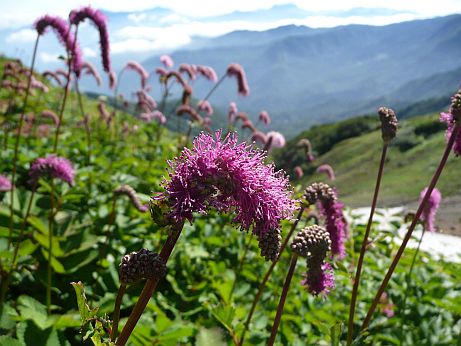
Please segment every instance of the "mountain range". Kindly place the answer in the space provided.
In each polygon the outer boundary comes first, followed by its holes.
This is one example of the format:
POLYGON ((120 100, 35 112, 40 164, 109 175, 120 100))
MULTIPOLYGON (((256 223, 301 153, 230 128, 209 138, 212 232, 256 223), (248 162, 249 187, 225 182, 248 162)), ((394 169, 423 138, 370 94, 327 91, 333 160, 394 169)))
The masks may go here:
MULTIPOLYGON (((224 74, 228 65, 235 62, 241 64, 245 69, 250 87, 250 97, 237 97, 235 80, 226 79, 209 100, 217 106, 225 107, 230 100, 236 101, 240 109, 256 116, 263 109, 268 110, 273 120, 272 128, 291 136, 314 124, 336 121, 354 115, 372 112, 382 105, 399 108, 429 98, 447 97, 456 90, 461 80, 461 14, 430 19, 413 21, 383 26, 354 25, 317 29, 292 25, 260 32, 252 31, 236 31, 216 38, 202 39, 199 44, 175 51, 171 55, 177 66, 181 63, 208 65, 214 67, 219 75, 224 74)), ((210 87, 209 83, 198 81, 195 85, 194 93, 199 99, 210 87)), ((152 71, 159 66, 159 56, 154 56, 142 62, 148 71, 152 71)))

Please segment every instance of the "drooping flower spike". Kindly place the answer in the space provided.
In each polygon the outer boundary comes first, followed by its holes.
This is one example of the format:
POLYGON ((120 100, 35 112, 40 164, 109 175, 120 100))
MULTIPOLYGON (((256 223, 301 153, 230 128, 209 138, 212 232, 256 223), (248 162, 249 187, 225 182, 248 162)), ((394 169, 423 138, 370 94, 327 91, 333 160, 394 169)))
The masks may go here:
POLYGON ((145 212, 149 209, 147 205, 142 205, 136 195, 136 192, 131 186, 127 185, 122 185, 118 187, 113 191, 113 192, 115 196, 124 195, 128 196, 132 204, 137 210, 141 212, 145 212))
POLYGON ((323 173, 327 174, 328 178, 333 181, 334 179, 335 181, 335 174, 333 169, 330 165, 326 164, 323 164, 318 167, 316 171, 318 173, 323 173))
POLYGON ((249 88, 245 72, 242 66, 238 64, 234 63, 228 66, 226 74, 231 77, 233 77, 232 76, 237 78, 238 89, 238 93, 243 96, 248 96, 249 94, 249 88))
POLYGON ((260 112, 259 115, 258 119, 265 125, 267 126, 270 125, 271 121, 271 119, 267 111, 264 110, 260 112))
POLYGON ((84 61, 82 65, 82 70, 84 73, 84 74, 93 76, 98 86, 101 86, 102 84, 102 80, 100 75, 94 65, 89 62, 84 61))
POLYGON ((161 63, 167 68, 172 68, 174 64, 173 60, 172 60, 171 56, 164 54, 166 55, 161 55, 160 58, 161 63))
POLYGON ((142 65, 135 61, 130 61, 125 65, 124 69, 133 70, 131 71, 137 72, 140 77, 142 90, 146 87, 149 75, 142 65))
MULTIPOLYGON (((447 123, 446 138, 447 142, 451 135, 457 122, 461 122, 461 89, 451 98, 451 105, 449 113, 441 113, 440 117, 440 121, 447 123)), ((457 157, 461 155, 461 131, 459 131, 455 139, 453 147, 453 151, 457 157)))
MULTIPOLYGON (((423 222, 424 220, 426 230, 431 232, 435 232, 435 225, 434 225, 436 213, 439 207, 442 197, 440 191, 435 187, 432 192, 420 217, 423 222)), ((421 191, 419 198, 420 204, 427 191, 427 187, 421 191)))
POLYGON ((71 55, 72 59, 72 65, 74 73, 79 77, 81 69, 82 61, 82 55, 78 44, 75 40, 74 35, 70 31, 69 27, 66 21, 59 17, 47 15, 41 17, 34 23, 34 27, 40 36, 46 33, 47 28, 51 27, 56 34, 58 39, 65 48, 67 52, 71 55))
POLYGON ((169 217, 176 222, 181 222, 186 219, 192 220, 194 212, 205 213, 212 208, 222 212, 234 212, 236 215, 233 222, 239 225, 242 230, 251 230, 257 237, 262 237, 268 232, 278 228, 281 220, 291 216, 295 208, 295 201, 291 198, 292 192, 289 187, 289 182, 282 171, 276 172, 273 165, 266 165, 264 161, 265 157, 264 153, 244 143, 238 144, 238 139, 236 133, 230 133, 223 140, 221 131, 217 131, 214 138, 208 134, 202 133, 194 140, 192 149, 184 148, 180 157, 170 162, 169 179, 164 181, 165 193, 158 195, 153 199, 166 201, 170 209, 169 217))
POLYGON ((0 192, 6 192, 11 190, 12 188, 12 184, 10 180, 5 176, 4 175, 0 175, 0 192))
POLYGON ((111 67, 109 41, 109 36, 107 26, 107 21, 104 15, 100 10, 94 9, 90 6, 86 6, 78 10, 74 10, 70 12, 69 17, 71 24, 77 25, 88 18, 97 29, 99 33, 102 64, 105 72, 110 74, 112 71, 111 67))
POLYGON ((285 137, 279 132, 275 131, 271 131, 266 134, 268 138, 272 137, 272 143, 271 147, 280 148, 284 147, 286 143, 285 137))

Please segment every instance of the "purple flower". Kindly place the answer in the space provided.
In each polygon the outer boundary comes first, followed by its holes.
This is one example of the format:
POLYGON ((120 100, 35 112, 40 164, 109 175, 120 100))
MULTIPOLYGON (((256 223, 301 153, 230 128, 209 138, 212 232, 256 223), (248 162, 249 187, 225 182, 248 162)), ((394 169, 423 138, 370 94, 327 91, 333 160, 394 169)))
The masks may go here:
POLYGON ((149 113, 142 113, 140 116, 141 120, 142 120, 146 122, 150 122, 154 120, 161 124, 165 124, 167 121, 166 117, 163 114, 163 113, 157 110, 155 110, 149 113))
MULTIPOLYGON (((456 121, 454 117, 451 113, 443 113, 443 111, 440 115, 440 121, 443 122, 447 122, 446 138, 447 142, 451 136, 452 133, 455 126, 456 121)), ((453 151, 457 157, 461 155, 461 131, 459 131, 456 137, 453 147, 453 151)))
POLYGON ((12 184, 10 180, 6 177, 4 175, 0 175, 0 192, 6 192, 11 190, 12 188, 12 184))
POLYGON ((104 15, 100 10, 94 9, 89 6, 80 9, 71 11, 69 15, 69 19, 72 24, 77 25, 83 21, 88 18, 96 27, 99 32, 100 40, 101 54, 103 67, 105 72, 110 73, 111 71, 111 65, 109 49, 109 37, 107 27, 107 21, 104 15))
POLYGON ((45 15, 37 20, 34 24, 34 26, 38 34, 39 35, 43 35, 48 27, 50 25, 57 35, 58 39, 65 47, 68 53, 72 55, 73 70, 78 77, 81 69, 82 59, 82 55, 78 44, 75 39, 74 35, 71 33, 68 25, 66 21, 61 18, 53 16, 45 15))
POLYGON ((331 180, 335 180, 335 175, 333 169, 330 165, 326 164, 323 164, 318 167, 316 171, 318 172, 316 173, 326 173, 329 179, 331 180))
POLYGON ((45 158, 38 158, 33 162, 31 167, 29 171, 29 183, 34 185, 38 182, 39 178, 45 175, 48 175, 52 178, 56 178, 66 182, 72 186, 74 183, 74 176, 75 174, 74 169, 70 161, 65 158, 54 156, 56 155, 52 155, 45 158))
MULTIPOLYGON (((180 65, 178 71, 181 73, 186 73, 191 81, 196 79, 196 70, 194 67, 194 65, 190 65, 184 63, 180 65)), ((166 75, 166 70, 165 73, 166 75)))
POLYGON ((307 272, 304 276, 302 283, 311 294, 316 295, 322 294, 327 295, 335 285, 335 281, 332 266, 328 263, 323 263, 320 267, 316 266, 310 267, 307 272))
MULTIPOLYGON (((425 222, 426 229, 431 232, 435 231, 434 223, 437 210, 439 207, 442 197, 440 191, 436 188, 434 188, 431 194, 421 215, 421 220, 425 222)), ((423 199, 426 193, 428 188, 426 187, 421 191, 420 196, 420 204, 423 199)))
POLYGON ((56 127, 59 123, 59 118, 53 111, 49 110, 44 110, 43 112, 42 110, 41 116, 44 118, 51 119, 56 127))
POLYGON ((291 199, 292 192, 289 188, 288 180, 282 171, 275 172, 274 165, 266 165, 264 161, 266 157, 264 153, 244 143, 238 144, 238 139, 236 133, 230 133, 222 140, 222 131, 217 131, 214 138, 208 134, 202 133, 194 139, 192 149, 184 148, 180 157, 170 162, 169 179, 164 181, 165 193, 153 198, 166 200, 171 209, 170 216, 174 221, 179 222, 185 219, 192 220, 194 211, 205 214, 211 208, 216 209, 220 212, 234 212, 236 215, 233 221, 239 224, 242 230, 248 230, 252 228, 253 233, 260 237, 272 229, 278 228, 281 220, 291 216, 295 208, 295 201, 291 199))
POLYGON ((233 63, 228 66, 226 74, 227 73, 228 76, 235 76, 237 79, 238 89, 238 93, 242 95, 243 96, 248 96, 249 94, 249 88, 246 77, 245 72, 242 66, 238 64, 234 63, 233 63))

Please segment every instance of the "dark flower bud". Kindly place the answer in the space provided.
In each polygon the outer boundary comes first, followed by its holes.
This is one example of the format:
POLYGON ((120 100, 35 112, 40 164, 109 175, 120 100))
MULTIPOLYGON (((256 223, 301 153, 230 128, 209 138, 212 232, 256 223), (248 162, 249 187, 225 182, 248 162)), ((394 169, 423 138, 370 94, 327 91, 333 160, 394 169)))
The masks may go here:
POLYGON ((261 255, 267 260, 273 261, 276 260, 279 254, 281 246, 281 230, 276 228, 268 231, 263 235, 258 238, 258 245, 261 250, 261 255))
POLYGON ((303 257, 312 258, 318 258, 321 264, 326 255, 327 251, 329 251, 331 246, 331 242, 329 234, 325 229, 325 228, 317 225, 313 225, 304 228, 297 234, 293 241, 291 245, 292 250, 299 255, 303 257))
POLYGON ((455 120, 460 121, 461 119, 461 90, 458 90, 451 98, 451 105, 450 112, 455 120))
POLYGON ((322 183, 313 183, 305 189, 303 196, 310 205, 314 204, 318 201, 323 202, 332 202, 336 200, 336 195, 334 191, 328 184, 322 183))
POLYGON ((398 121, 396 117, 395 113, 392 109, 385 107, 380 107, 378 110, 379 117, 380 117, 382 133, 382 138, 385 143, 389 143, 396 135, 397 130, 398 126, 398 121))
POLYGON ((141 249, 140 251, 131 253, 123 257, 119 267, 119 278, 121 283, 126 284, 132 284, 144 279, 162 278, 166 273, 166 265, 162 259, 158 254, 146 249, 141 249))

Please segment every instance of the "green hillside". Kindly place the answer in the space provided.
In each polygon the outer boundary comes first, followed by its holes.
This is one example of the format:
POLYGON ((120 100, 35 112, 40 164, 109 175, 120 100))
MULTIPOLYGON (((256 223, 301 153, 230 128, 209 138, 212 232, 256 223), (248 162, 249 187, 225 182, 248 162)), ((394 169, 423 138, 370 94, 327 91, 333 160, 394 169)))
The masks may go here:
MULTIPOLYGON (((318 126, 303 133, 288 143, 287 150, 274 155, 280 167, 285 166, 293 177, 293 168, 300 164, 305 174, 298 182, 303 186, 314 181, 327 180, 326 175, 314 172, 320 164, 328 163, 333 167, 337 179, 330 183, 337 187, 342 198, 349 206, 369 206, 376 178, 382 147, 382 143, 378 115, 355 118, 333 124, 318 126), (307 138, 312 142, 313 150, 317 157, 312 163, 306 163, 301 149, 295 149, 295 145, 302 138, 307 138), (294 152, 294 158, 287 168, 289 158, 294 152)), ((415 117, 400 122, 397 136, 393 141, 388 151, 379 201, 380 206, 401 205, 417 199, 421 190, 428 185, 442 154, 445 143, 445 125, 439 122, 437 112, 415 117)), ((457 178, 461 162, 452 154, 437 186, 445 197, 461 193, 461 181, 457 178)))

